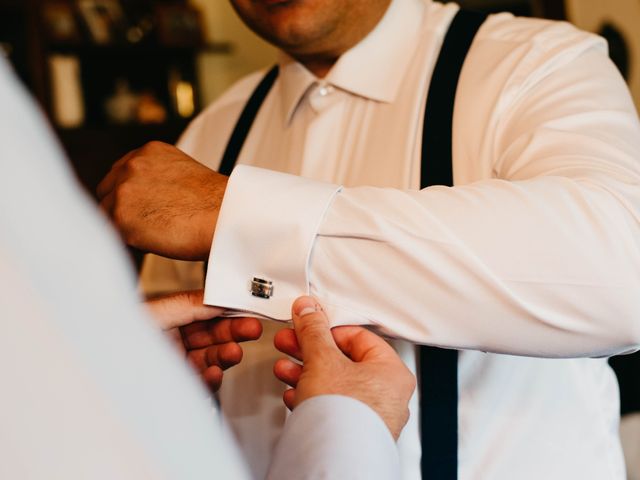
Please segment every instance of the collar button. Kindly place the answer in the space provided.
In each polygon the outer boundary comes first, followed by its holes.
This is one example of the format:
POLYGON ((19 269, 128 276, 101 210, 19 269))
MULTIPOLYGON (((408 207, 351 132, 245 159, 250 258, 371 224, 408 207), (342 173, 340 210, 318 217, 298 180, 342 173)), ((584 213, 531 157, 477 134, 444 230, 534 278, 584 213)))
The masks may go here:
POLYGON ((328 85, 324 84, 326 85, 321 85, 319 89, 318 90, 318 94, 323 97, 327 96, 328 95, 333 92, 334 88, 330 85, 328 85))

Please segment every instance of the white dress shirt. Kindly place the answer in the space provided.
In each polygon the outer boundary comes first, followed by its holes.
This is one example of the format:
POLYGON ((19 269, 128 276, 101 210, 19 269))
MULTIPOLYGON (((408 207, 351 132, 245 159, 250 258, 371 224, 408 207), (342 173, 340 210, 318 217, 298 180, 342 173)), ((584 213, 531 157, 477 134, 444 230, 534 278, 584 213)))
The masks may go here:
MULTIPOLYGON (((480 30, 462 72, 454 114, 454 188, 434 187, 419 191, 421 130, 428 80, 456 6, 418 0, 394 0, 377 28, 341 58, 322 81, 284 55, 278 80, 262 106, 239 158, 240 165, 231 177, 214 238, 206 287, 206 302, 279 320, 288 320, 290 300, 304 292, 317 296, 334 322, 373 325, 385 333, 419 343, 466 349, 459 359, 459 479, 623 479, 625 474, 618 436, 618 394, 616 380, 605 359, 583 358, 563 360, 531 357, 597 357, 634 350, 640 342, 640 124, 625 84, 607 57, 605 41, 565 23, 492 15, 480 30), (248 283, 254 275, 273 280, 274 294, 269 300, 251 296, 248 283)), ((268 328, 263 341, 245 353, 245 363, 225 377, 221 403, 244 449, 264 455, 251 463, 255 475, 263 473, 285 413, 277 404, 281 387, 267 379, 267 367, 277 355, 270 345, 273 328, 268 328)), ((241 80, 194 122, 182 138, 180 147, 202 162, 216 169, 238 115, 264 71, 241 80)), ((399 442, 404 479, 418 479, 420 454, 417 403, 413 398, 411 419, 399 442)), ((406 344, 399 347, 410 367, 415 367, 414 351, 406 344)))
MULTIPOLYGON (((217 419, 197 378, 144 312, 135 293, 133 275, 115 233, 78 186, 61 150, 4 61, 0 59, 0 211, 0 378, 3 384, 0 399, 0 478, 20 480, 127 480, 158 479, 201 480, 206 478, 245 479, 252 478, 232 438, 217 419)), ((398 453, 389 430, 377 413, 358 401, 340 396, 319 396, 302 403, 291 416, 270 471, 270 478, 363 478, 392 479, 398 477, 398 453), (355 443, 366 442, 364 449, 355 443), (331 419, 318 424, 317 419, 331 419)))

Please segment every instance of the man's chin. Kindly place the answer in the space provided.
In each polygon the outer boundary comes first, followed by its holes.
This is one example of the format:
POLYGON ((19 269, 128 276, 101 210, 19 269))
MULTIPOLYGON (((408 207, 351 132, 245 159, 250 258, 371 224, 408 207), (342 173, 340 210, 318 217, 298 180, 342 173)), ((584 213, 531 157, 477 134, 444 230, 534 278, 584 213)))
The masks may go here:
POLYGON ((300 11, 302 10, 291 4, 291 6, 275 7, 269 8, 269 14, 264 16, 260 22, 253 25, 254 31, 271 43, 284 50, 302 48, 317 41, 319 36, 319 32, 322 32, 312 20, 313 16, 306 12, 300 11))
POLYGON ((292 55, 301 54, 310 54, 317 50, 318 44, 326 42, 339 19, 335 8, 328 8, 333 3, 314 0, 234 0, 233 3, 239 15, 250 28, 261 37, 270 43, 292 55))
POLYGON ((286 6, 290 4, 296 3, 295 0, 254 0, 258 3, 260 3, 267 7, 282 7, 286 6))
POLYGON ((261 9, 265 10, 270 14, 276 14, 281 11, 289 8, 300 7, 304 0, 253 0, 261 9))

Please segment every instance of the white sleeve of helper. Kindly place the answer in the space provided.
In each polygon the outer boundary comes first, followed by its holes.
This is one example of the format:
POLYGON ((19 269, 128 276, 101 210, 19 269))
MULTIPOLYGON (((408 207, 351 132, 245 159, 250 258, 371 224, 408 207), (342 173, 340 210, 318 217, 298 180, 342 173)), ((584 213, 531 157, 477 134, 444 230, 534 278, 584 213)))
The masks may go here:
POLYGON ((247 467, 229 432, 225 431, 213 413, 204 388, 184 360, 149 317, 136 294, 133 273, 117 235, 79 184, 45 119, 5 61, 0 57, 0 178, 0 354, 0 377, 2 381, 2 407, 0 411, 0 478, 27 480, 49 478, 108 480, 179 479, 216 477, 243 479, 250 478, 247 467))
POLYGON ((269 470, 268 479, 306 480, 332 478, 343 478, 369 480, 378 480, 395 479, 400 477, 400 467, 397 447, 390 432, 382 420, 373 410, 363 403, 350 397, 334 395, 322 395, 304 401, 296 408, 288 419, 281 437, 275 451, 274 458, 269 470))

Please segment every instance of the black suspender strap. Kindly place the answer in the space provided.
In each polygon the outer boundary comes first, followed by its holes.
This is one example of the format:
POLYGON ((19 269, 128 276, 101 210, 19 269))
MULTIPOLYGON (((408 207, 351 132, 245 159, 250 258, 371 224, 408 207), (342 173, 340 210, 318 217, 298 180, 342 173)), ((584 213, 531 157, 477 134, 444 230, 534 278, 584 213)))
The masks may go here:
MULTIPOLYGON (((478 30, 486 18, 485 14, 460 10, 454 18, 445 37, 432 77, 428 93, 424 120, 422 150, 421 188, 437 185, 453 186, 452 151, 452 127, 455 99, 460 72, 472 42, 478 30)), ((458 377, 457 373, 458 351, 420 346, 420 404, 422 453, 421 470, 423 479, 457 480, 458 450, 458 377)))
MULTIPOLYGON (((252 125, 263 102, 274 84, 279 72, 279 67, 275 64, 261 80, 253 92, 246 104, 233 130, 230 138, 228 142, 219 167, 218 172, 227 176, 231 175, 252 125)), ((204 278, 207 278, 208 261, 204 261, 203 272, 204 278)))
POLYGON ((228 176, 230 175, 237 161, 238 157, 254 121, 261 106, 272 87, 278 75, 279 69, 277 64, 269 70, 260 82, 252 94, 244 108, 235 126, 224 153, 218 172, 228 176))
POLYGON ((478 30, 486 18, 485 14, 461 9, 454 18, 446 36, 432 76, 425 111, 423 132, 422 155, 421 188, 436 185, 453 186, 452 164, 452 131, 453 115, 458 79, 469 48, 478 30))

